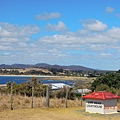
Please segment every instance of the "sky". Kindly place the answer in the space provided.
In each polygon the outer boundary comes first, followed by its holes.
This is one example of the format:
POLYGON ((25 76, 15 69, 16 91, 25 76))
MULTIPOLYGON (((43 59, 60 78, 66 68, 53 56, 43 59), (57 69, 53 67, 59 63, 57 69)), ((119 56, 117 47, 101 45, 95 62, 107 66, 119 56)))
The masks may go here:
POLYGON ((0 64, 12 64, 16 63, 23 64, 27 64, 46 63, 54 65, 54 64, 63 65, 79 65, 91 68, 105 70, 120 70, 120 0, 0 0, 0 64))

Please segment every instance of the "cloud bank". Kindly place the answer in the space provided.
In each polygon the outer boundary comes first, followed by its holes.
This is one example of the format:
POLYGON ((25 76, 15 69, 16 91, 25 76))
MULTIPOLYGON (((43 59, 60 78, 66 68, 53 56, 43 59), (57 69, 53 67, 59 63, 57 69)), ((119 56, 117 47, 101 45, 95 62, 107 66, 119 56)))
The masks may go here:
POLYGON ((79 29, 78 31, 72 32, 68 30, 65 24, 61 21, 59 21, 57 25, 51 24, 49 23, 46 27, 45 25, 45 29, 52 31, 64 31, 59 34, 49 35, 42 37, 33 38, 32 36, 39 33, 40 32, 40 28, 36 25, 32 25, 20 26, 7 23, 0 23, 0 55, 1 63, 7 63, 11 64, 13 61, 17 60, 18 63, 36 63, 37 61, 41 62, 45 62, 53 64, 55 63, 59 64, 59 63, 63 62, 63 64, 72 64, 74 63, 79 64, 79 63, 84 65, 85 61, 85 59, 90 60, 96 60, 91 62, 91 67, 93 64, 97 64, 103 59, 107 62, 110 58, 112 62, 115 59, 120 59, 119 53, 120 55, 120 28, 118 27, 113 27, 109 29, 107 28, 107 24, 104 23, 98 20, 86 20, 81 22, 82 26, 83 24, 83 29, 79 29))

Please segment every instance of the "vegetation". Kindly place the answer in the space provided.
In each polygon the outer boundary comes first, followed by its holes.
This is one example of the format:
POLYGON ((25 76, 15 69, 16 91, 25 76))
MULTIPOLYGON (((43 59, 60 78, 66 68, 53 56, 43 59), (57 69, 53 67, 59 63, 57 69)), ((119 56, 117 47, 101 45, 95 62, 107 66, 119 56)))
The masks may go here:
POLYGON ((22 69, 16 69, 18 68, 14 69, 10 68, 12 69, 7 69, 3 68, 5 69, 0 69, 0 74, 3 75, 55 75, 59 76, 57 75, 62 76, 79 76, 83 77, 82 76, 92 77, 103 76, 101 75, 108 73, 106 72, 110 72, 111 71, 106 71, 94 70, 88 71, 90 70, 73 70, 58 68, 46 68, 48 69, 42 68, 38 68, 39 67, 35 68, 30 68, 32 69, 28 68, 22 69))
POLYGON ((94 81, 92 84, 91 89, 92 87, 92 91, 96 90, 94 91, 101 91, 99 90, 103 91, 104 90, 109 91, 113 93, 115 93, 119 95, 120 95, 120 69, 119 71, 105 74, 104 75, 99 77, 95 80, 94 81))
MULTIPOLYGON (((34 77, 32 77, 31 82, 27 82, 20 84, 13 83, 9 82, 7 83, 7 87, 1 87, 0 90, 0 99, 2 104, 2 102, 5 103, 0 105, 0 109, 7 109, 11 108, 9 106, 11 105, 13 109, 19 108, 30 108, 30 103, 31 104, 31 108, 38 107, 45 107, 46 95, 47 97, 46 92, 47 86, 42 84, 34 77), (41 106, 41 99, 42 101, 44 100, 43 104, 41 106), (12 93, 11 95, 11 91, 12 89, 12 93), (29 107, 26 106, 28 106, 29 104, 29 107), (5 97, 5 101, 4 99, 5 97), (34 100, 35 98, 35 102, 34 100)), ((50 90, 49 93, 50 99, 50 107, 61 107, 65 106, 66 100, 66 87, 64 87, 59 90, 55 91, 50 90), (51 101, 54 101, 53 104, 51 101)), ((67 100, 69 101, 68 106, 76 106, 76 97, 77 99, 79 95, 74 93, 72 88, 69 88, 68 91, 67 100)), ((77 101, 77 105, 79 104, 77 101)))
MULTIPOLYGON (((44 85, 34 77, 33 76, 31 81, 20 84, 16 84, 15 82, 13 83, 9 82, 7 83, 7 87, 1 87, 0 89, 0 93, 3 94, 10 94, 11 92, 11 83, 12 85, 12 94, 14 95, 18 95, 30 97, 32 96, 32 89, 34 85, 34 96, 37 97, 46 97, 46 91, 47 87, 48 86, 44 85)), ((60 90, 54 91, 50 90, 49 92, 50 98, 55 98, 59 99, 67 97, 66 96, 66 87, 62 88, 60 90)), ((75 92, 74 94, 74 90, 73 88, 69 88, 68 91, 68 100, 74 100, 76 99, 78 95, 75 92)))
MULTIPOLYGON (((84 79, 87 79, 87 76, 86 78, 80 77, 85 80, 82 80, 84 81, 78 79, 78 77, 75 77, 74 80, 76 83, 75 88, 69 88, 68 92, 68 96, 67 99, 75 101, 75 100, 80 98, 81 96, 81 94, 75 93, 75 89, 77 89, 81 88, 79 85, 82 85, 82 88, 87 88, 90 89, 90 87, 92 91, 109 91, 116 94, 120 95, 120 70, 116 72, 109 72, 100 76, 93 80, 93 78, 88 78, 91 80, 89 81, 84 79), (84 83, 88 83, 87 84, 83 87, 83 82, 84 83), (92 81, 92 83, 89 82, 92 81)), ((37 98, 42 98, 46 97, 46 85, 43 85, 40 81, 33 77, 31 80, 31 81, 20 84, 12 83, 12 92, 13 96, 17 96, 28 97, 33 97, 32 88, 34 85, 34 97, 37 98)), ((60 100, 63 99, 63 103, 66 97, 66 88, 63 88, 59 90, 53 92, 52 90, 49 91, 50 99, 56 99, 60 100)), ((10 95, 11 91, 11 84, 9 81, 7 84, 7 87, 0 87, 0 93, 3 95, 10 95)), ((26 99, 26 103, 30 103, 30 100, 26 99)), ((59 71, 62 72, 62 69, 59 71)), ((71 77, 66 77, 69 78, 71 77)))
MULTIPOLYGON (((29 98, 32 94, 32 82, 24 82, 26 83, 18 84, 14 83, 12 84, 13 88, 13 94, 16 95, 28 96, 29 98)), ((41 96, 45 96, 45 94, 46 86, 38 82, 34 83, 35 85, 35 89, 34 94, 36 97, 41 96)), ((9 86, 11 86, 11 82, 8 82, 7 85, 7 87, 3 89, 1 89, 1 93, 5 92, 9 94, 10 92, 11 87, 9 86)))

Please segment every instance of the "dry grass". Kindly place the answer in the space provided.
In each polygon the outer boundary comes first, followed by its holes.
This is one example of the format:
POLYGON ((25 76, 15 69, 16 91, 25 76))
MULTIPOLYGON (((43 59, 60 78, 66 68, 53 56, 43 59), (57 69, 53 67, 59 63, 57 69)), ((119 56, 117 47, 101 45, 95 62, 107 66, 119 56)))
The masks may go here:
POLYGON ((29 109, 17 110, 9 111, 11 110, 4 111, 0 111, 0 120, 120 120, 120 114, 118 115, 108 115, 92 114, 86 113, 84 112, 84 108, 82 107, 83 108, 78 107, 80 108, 46 108, 40 109, 42 108, 33 109, 29 109))
POLYGON ((0 120, 120 120, 120 113, 119 113, 115 115, 106 115, 94 114, 90 114, 85 112, 85 102, 83 102, 83 107, 80 107, 80 101, 76 99, 76 100, 73 101, 71 100, 68 101, 68 108, 65 108, 65 99, 50 99, 50 108, 47 108, 45 107, 46 103, 46 99, 41 97, 42 98, 34 98, 34 109, 31 109, 31 97, 14 96, 13 99, 14 100, 13 105, 13 109, 11 112, 10 107, 10 96, 8 95, 0 95, 0 120))
POLYGON ((23 73, 27 72, 31 70, 40 71, 47 73, 51 73, 49 70, 41 68, 27 68, 23 69, 2 69, 3 71, 6 70, 8 71, 17 70, 20 72, 18 73, 23 73))
MULTIPOLYGON (((14 111, 16 109, 30 109, 31 107, 32 98, 30 97, 17 96, 19 95, 15 96, 13 96, 13 107, 14 111)), ((10 109, 10 95, 0 95, 0 110, 3 110, 10 109)), ((65 102, 65 98, 61 99, 54 98, 56 99, 50 99, 50 108, 64 108, 66 107, 65 104, 66 106, 65 102)), ((34 108, 45 108, 46 106, 46 98, 44 97, 34 97, 34 108)), ((68 107, 76 107, 80 106, 80 102, 77 98, 76 100, 72 101, 74 100, 68 100, 68 107)))

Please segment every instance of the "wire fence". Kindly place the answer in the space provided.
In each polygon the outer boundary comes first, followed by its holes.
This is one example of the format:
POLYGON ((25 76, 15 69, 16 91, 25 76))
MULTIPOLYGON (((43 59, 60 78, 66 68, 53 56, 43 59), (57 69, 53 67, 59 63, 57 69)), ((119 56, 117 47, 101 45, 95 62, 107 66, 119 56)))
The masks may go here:
MULTIPOLYGON (((12 98, 12 109, 29 109, 32 108, 32 103, 33 105, 33 108, 45 108, 46 106, 46 97, 34 97, 33 103, 32 102, 32 97, 17 95, 13 95, 12 98)), ((2 110, 11 109, 11 94, 0 94, 0 110, 2 110)), ((61 99, 55 98, 51 98, 49 102, 49 107, 52 108, 66 108, 66 98, 59 98, 61 99)), ((67 107, 78 107, 82 106, 79 104, 81 103, 80 100, 76 98, 75 100, 68 100, 67 107)), ((83 101, 83 106, 85 105, 85 101, 83 101)))

